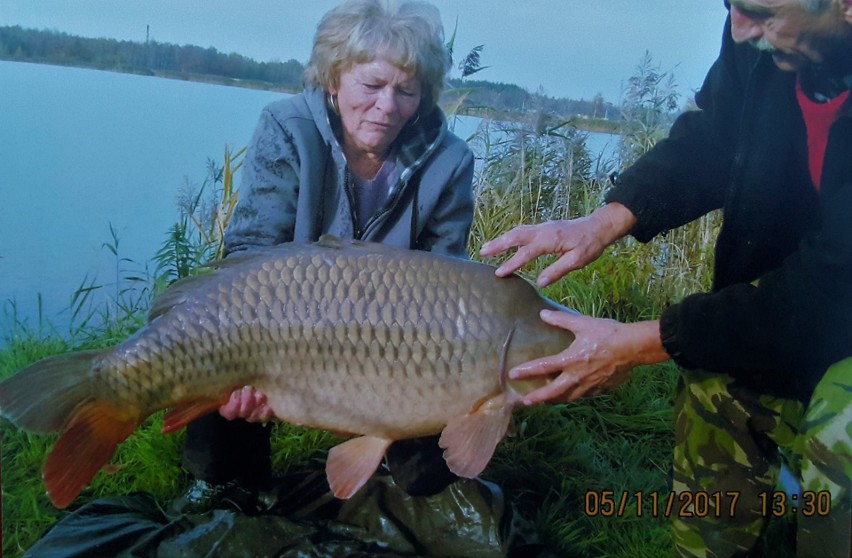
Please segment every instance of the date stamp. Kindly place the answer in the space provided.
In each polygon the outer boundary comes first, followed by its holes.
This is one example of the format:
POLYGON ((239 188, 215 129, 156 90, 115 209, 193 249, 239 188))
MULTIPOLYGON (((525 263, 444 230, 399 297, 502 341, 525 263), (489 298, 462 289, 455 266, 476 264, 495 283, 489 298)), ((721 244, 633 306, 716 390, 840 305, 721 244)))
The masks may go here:
POLYGON ((694 492, 690 491, 662 493, 654 491, 647 492, 639 491, 634 492, 626 491, 617 492, 606 490, 600 491, 590 490, 585 493, 585 512, 587 516, 622 517, 629 513, 638 517, 667 518, 676 517, 680 518, 691 517, 733 517, 740 499, 739 491, 717 492, 694 492))
POLYGON ((662 493, 655 491, 634 491, 589 490, 585 493, 584 504, 584 513, 590 517, 624 517, 628 516, 660 518, 733 518, 739 513, 758 513, 765 517, 780 517, 784 515, 799 513, 806 516, 826 516, 830 513, 831 499, 829 492, 806 492, 788 498, 787 493, 775 491, 761 493, 757 502, 745 502, 740 491, 719 491, 715 492, 695 491, 687 491, 662 493))

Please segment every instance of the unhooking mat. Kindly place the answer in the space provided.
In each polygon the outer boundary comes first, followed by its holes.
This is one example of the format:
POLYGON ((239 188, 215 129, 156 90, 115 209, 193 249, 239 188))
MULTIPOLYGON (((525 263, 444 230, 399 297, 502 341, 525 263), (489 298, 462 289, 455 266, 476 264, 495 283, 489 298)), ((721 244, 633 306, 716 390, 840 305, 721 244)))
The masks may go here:
POLYGON ((542 550, 527 524, 504 503, 502 493, 496 485, 478 480, 460 480, 435 496, 413 498, 395 485, 389 475, 377 475, 349 501, 336 500, 329 492, 323 472, 288 476, 263 495, 262 510, 240 510, 225 506, 200 513, 182 514, 160 507, 150 495, 141 493, 97 500, 83 506, 61 519, 25 554, 25 558, 140 557, 149 558, 240 558, 442 556, 477 557, 504 556, 539 556, 542 550))

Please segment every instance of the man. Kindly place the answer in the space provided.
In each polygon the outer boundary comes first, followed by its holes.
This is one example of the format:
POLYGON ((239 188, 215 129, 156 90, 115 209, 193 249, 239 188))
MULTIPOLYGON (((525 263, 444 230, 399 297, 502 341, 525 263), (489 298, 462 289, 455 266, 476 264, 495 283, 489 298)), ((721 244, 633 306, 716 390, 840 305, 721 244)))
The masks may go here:
POLYGON ((520 227, 484 245, 481 254, 488 257, 513 247, 519 249, 496 273, 505 276, 546 252, 561 256, 538 277, 541 287, 596 259, 608 245, 628 234, 642 241, 722 207, 725 221, 717 241, 713 292, 692 295, 665 310, 660 320, 628 324, 555 312, 542 312, 545 322, 573 330, 578 339, 562 353, 515 367, 513 378, 541 375, 555 376, 550 384, 528 395, 527 402, 565 401, 608 391, 626 380, 633 367, 672 359, 684 368, 678 395, 673 490, 689 499, 690 493, 706 491, 721 502, 708 517, 689 517, 689 509, 673 511, 675 544, 682 556, 736 556, 753 549, 769 516, 780 512, 782 495, 775 493, 779 446, 801 458, 802 495, 785 503, 788 514, 796 508, 799 556, 849 556, 852 402, 852 142, 852 0, 732 0, 721 51, 696 98, 699 109, 678 117, 669 136, 618 178, 604 205, 586 218, 520 227), (822 499, 821 511, 811 506, 822 499))

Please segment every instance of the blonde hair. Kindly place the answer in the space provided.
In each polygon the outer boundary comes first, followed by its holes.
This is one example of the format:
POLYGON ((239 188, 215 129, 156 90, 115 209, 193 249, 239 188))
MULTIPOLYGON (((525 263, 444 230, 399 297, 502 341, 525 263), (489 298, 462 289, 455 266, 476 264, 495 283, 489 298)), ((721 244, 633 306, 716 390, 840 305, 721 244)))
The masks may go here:
POLYGON ((452 64, 450 55, 444 43, 444 32, 438 9, 427 2, 412 0, 348 0, 327 13, 319 24, 315 35, 311 58, 305 72, 305 83, 324 90, 338 87, 340 76, 354 65, 373 61, 380 55, 421 82, 423 93, 421 105, 430 109, 436 104, 444 86, 444 80, 452 64))

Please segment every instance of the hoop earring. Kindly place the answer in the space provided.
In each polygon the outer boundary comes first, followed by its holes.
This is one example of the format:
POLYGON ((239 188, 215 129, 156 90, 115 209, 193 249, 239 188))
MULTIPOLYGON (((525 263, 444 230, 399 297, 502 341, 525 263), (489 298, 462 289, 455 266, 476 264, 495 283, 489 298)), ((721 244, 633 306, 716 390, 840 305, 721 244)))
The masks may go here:
POLYGON ((339 107, 336 94, 335 96, 329 93, 327 95, 327 105, 329 109, 336 115, 340 115, 339 107))
POLYGON ((421 115, 422 114, 418 111, 414 120, 409 120, 408 125, 409 127, 413 127, 419 122, 421 115))

